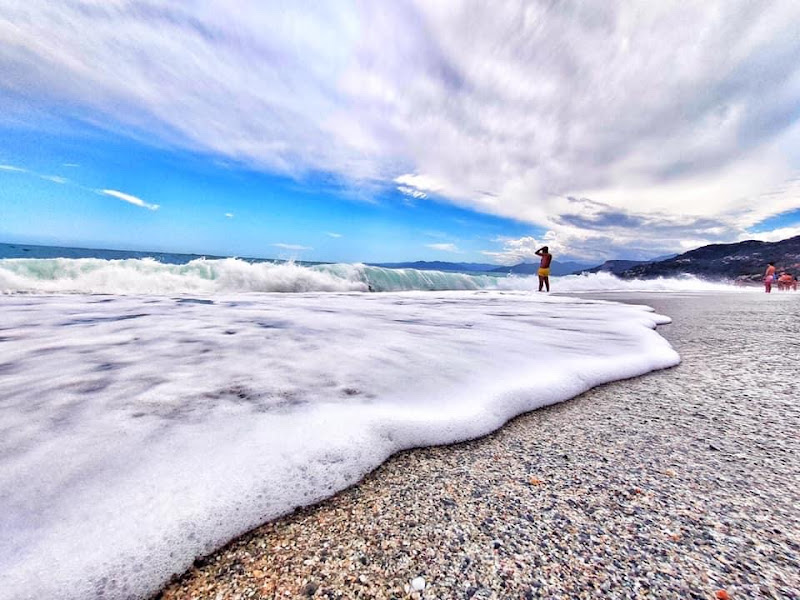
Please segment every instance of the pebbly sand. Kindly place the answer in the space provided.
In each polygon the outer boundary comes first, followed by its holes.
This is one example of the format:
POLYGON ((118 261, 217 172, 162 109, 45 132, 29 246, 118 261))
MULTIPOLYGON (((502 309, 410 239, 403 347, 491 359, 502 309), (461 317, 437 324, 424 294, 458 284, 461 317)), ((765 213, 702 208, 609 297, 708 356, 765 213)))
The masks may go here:
POLYGON ((277 598, 700 598, 800 598, 800 391, 797 368, 800 355, 800 294, 607 295, 603 298, 648 304, 675 321, 659 330, 683 356, 681 366, 597 388, 570 401, 521 416, 488 437, 456 445, 412 450, 395 456, 357 485, 316 506, 304 508, 255 530, 202 560, 157 596, 165 600, 277 598))

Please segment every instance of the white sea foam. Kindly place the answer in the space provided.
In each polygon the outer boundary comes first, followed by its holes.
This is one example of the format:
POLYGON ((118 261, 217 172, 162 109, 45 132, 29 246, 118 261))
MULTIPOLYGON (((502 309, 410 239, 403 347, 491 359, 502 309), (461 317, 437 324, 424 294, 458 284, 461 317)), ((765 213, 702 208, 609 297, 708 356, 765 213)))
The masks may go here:
POLYGON ((642 307, 516 292, 463 292, 255 294, 201 298, 152 296, 0 295, 0 581, 0 599, 9 600, 52 598, 83 600, 145 597, 194 559, 259 524, 349 486, 401 448, 453 442, 485 434, 519 413, 572 397, 597 384, 677 364, 678 355, 654 329, 666 319, 642 307))
POLYGON ((51 259, 0 259, 0 290, 7 292, 65 292, 127 294, 154 294, 244 292, 368 291, 368 284, 359 277, 358 265, 342 265, 341 274, 324 268, 305 267, 292 263, 252 263, 237 259, 193 260, 185 264, 164 264, 152 259, 133 259, 111 260, 92 258, 55 258, 51 259))
POLYGON ((738 287, 730 283, 706 280, 692 275, 671 278, 635 279, 622 279, 610 273, 602 272, 598 273, 562 276, 554 279, 553 290, 562 293, 595 292, 735 292, 742 292, 763 291, 757 287, 738 287))
MULTIPOLYGON (((505 290, 534 290, 538 288, 538 278, 534 276, 503 276, 403 269, 390 269, 359 264, 331 264, 306 266, 290 263, 249 262, 237 259, 197 259, 184 264, 165 264, 152 259, 121 259, 77 258, 25 259, 0 259, 0 292, 56 293, 63 292, 119 294, 215 294, 237 292, 385 291, 498 289, 505 290)), ((731 285, 706 281, 692 276, 668 279, 638 280, 623 280, 607 273, 552 277, 552 290, 560 292, 609 291, 733 291, 738 289, 731 285)))

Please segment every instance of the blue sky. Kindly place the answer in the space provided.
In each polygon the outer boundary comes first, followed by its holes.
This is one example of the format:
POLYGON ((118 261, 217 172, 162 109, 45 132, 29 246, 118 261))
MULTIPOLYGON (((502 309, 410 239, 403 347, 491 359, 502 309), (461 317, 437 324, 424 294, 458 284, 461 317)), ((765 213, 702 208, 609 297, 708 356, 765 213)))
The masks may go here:
POLYGON ((15 149, 13 159, 0 155, 2 241, 227 255, 293 258, 349 262, 418 260, 489 261, 480 251, 498 247, 500 237, 519 237, 535 229, 529 224, 466 210, 443 201, 415 199, 391 187, 360 189, 334 181, 328 174, 308 173, 296 178, 267 173, 207 156, 149 146, 133 140, 90 129, 87 136, 57 135, 13 129, 4 131, 4 141, 15 149), (141 201, 142 205, 119 198, 114 191, 141 201))
POLYGON ((707 244, 752 238, 774 240, 800 234, 800 39, 796 34, 800 8, 795 2, 616 3, 553 3, 387 2, 209 3, 144 0, 52 2, 10 1, 0 19, 0 241, 344 261, 453 260, 508 264, 531 259, 537 246, 548 243, 560 259, 648 258, 707 244))

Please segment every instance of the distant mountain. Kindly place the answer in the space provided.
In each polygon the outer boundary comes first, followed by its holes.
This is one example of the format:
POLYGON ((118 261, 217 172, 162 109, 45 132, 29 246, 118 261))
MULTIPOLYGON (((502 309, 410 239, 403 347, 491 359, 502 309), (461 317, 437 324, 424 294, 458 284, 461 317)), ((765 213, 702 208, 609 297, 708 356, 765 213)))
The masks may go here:
POLYGON ((618 275, 634 267, 670 259, 679 256, 676 254, 669 254, 660 256, 647 260, 632 260, 620 259, 608 260, 600 265, 590 268, 581 270, 580 272, 587 273, 609 272, 618 275))
POLYGON ((608 260, 600 265, 587 269, 585 269, 581 272, 588 273, 609 272, 615 274, 619 274, 638 265, 647 264, 652 261, 620 260, 608 260))
POLYGON ((675 257, 679 255, 676 253, 671 253, 673 254, 668 254, 655 257, 643 262, 656 262, 670 259, 675 257))
POLYGON ((478 263, 470 263, 466 262, 456 263, 441 261, 416 261, 412 262, 384 263, 370 263, 371 265, 386 268, 408 268, 420 270, 430 270, 454 272, 486 272, 494 270, 496 265, 492 264, 478 263))
POLYGON ((767 242, 751 240, 730 244, 715 244, 701 247, 665 260, 636 265, 618 274, 624 278, 637 278, 672 277, 687 273, 710 279, 728 279, 745 278, 759 280, 769 261, 774 262, 778 272, 788 271, 796 275, 800 274, 800 235, 778 242, 767 242))
MULTIPOLYGON (((561 276, 571 274, 577 271, 581 271, 591 266, 591 263, 582 263, 571 261, 567 261, 561 262, 553 260, 551 264, 551 275, 556 276, 561 276)), ((492 272, 501 273, 526 274, 537 274, 540 263, 523 263, 512 266, 505 266, 491 269, 492 272)))

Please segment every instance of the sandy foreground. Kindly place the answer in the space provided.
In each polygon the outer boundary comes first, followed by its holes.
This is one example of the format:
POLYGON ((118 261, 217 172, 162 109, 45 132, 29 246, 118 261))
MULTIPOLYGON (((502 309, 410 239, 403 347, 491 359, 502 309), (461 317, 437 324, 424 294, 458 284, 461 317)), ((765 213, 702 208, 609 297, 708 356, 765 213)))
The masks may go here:
POLYGON ((487 437, 457 445, 413 450, 395 456, 360 483, 328 500, 258 528, 196 564, 157 596, 163 600, 277 598, 725 598, 800 598, 800 383, 800 293, 693 295, 608 295, 603 298, 648 304, 675 321, 659 330, 683 357, 680 367, 596 388, 568 402, 521 416, 487 437))

